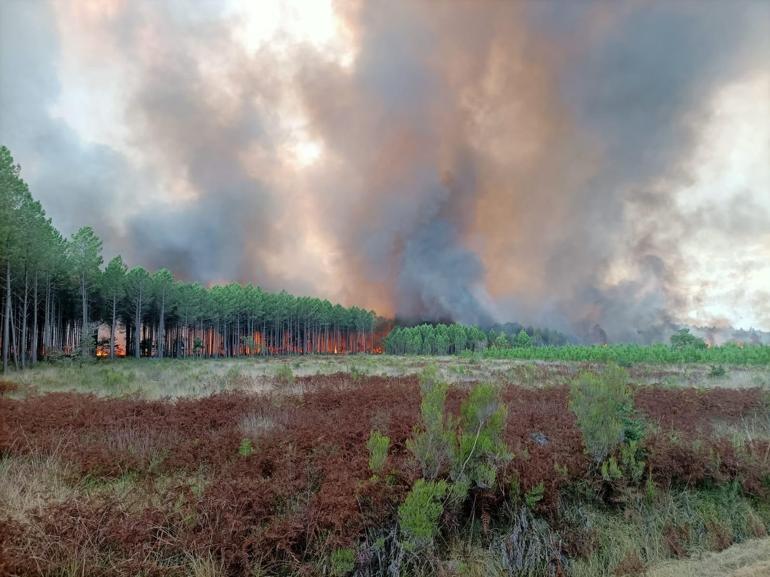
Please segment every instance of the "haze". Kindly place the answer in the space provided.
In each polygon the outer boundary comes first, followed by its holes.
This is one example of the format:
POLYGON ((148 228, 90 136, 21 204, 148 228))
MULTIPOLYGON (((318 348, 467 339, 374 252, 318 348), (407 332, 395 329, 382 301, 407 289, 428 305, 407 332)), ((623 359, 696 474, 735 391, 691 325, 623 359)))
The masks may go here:
POLYGON ((374 309, 382 315, 476 323, 515 321, 550 326, 580 337, 598 323, 613 340, 648 341, 676 324, 770 330, 770 6, 764 1, 590 2, 203 2, 132 0, 45 1, 4 0, 0 9, 0 140, 14 152, 33 193, 65 235, 90 224, 104 240, 106 256, 121 253, 131 265, 169 268, 180 278, 208 283, 244 281, 374 309))

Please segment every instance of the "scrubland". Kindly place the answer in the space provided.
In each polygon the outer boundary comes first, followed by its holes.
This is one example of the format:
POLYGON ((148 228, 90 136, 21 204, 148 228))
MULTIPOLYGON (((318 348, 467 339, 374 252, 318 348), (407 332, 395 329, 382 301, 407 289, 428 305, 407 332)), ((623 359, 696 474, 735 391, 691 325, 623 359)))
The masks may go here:
POLYGON ((599 364, 534 362, 507 359, 350 356, 218 361, 147 360, 45 365, 9 377, 0 387, 0 573, 12 575, 392 575, 501 576, 730 575, 747 577, 768 574, 770 516, 770 377, 766 368, 729 366, 715 375, 710 365, 634 365, 622 369, 599 364))

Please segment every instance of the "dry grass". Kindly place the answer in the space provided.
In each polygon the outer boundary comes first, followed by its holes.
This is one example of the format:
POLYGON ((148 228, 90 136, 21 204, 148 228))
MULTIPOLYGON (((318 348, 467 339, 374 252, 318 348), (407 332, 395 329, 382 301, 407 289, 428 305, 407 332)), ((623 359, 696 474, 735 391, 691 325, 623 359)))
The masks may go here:
MULTIPOLYGON (((296 378, 345 372, 354 375, 398 377, 418 374, 426 365, 435 364, 442 380, 455 384, 494 380, 526 386, 537 387, 567 384, 582 371, 597 367, 586 363, 553 362, 453 357, 398 357, 385 355, 309 356, 281 358, 200 359, 122 359, 81 364, 76 362, 55 365, 41 364, 24 372, 10 373, 9 382, 19 387, 4 393, 10 397, 21 397, 36 393, 71 391, 106 396, 136 396, 149 399, 207 396, 214 393, 234 390, 257 393, 277 392, 284 395, 297 395, 304 393, 304 388, 296 383, 282 383, 274 377, 279 367, 288 367, 296 378)), ((686 386, 730 388, 770 387, 770 372, 764 367, 729 367, 724 377, 708 377, 709 367, 697 365, 670 366, 634 365, 629 370, 632 382, 643 385, 686 386)))
POLYGON ((49 504, 64 501, 76 495, 79 491, 68 484, 67 479, 70 473, 68 467, 56 455, 48 456, 34 454, 30 455, 10 455, 0 458, 0 509, 10 517, 19 521, 24 520, 30 512, 49 504))
POLYGON ((770 577, 770 537, 765 539, 748 541, 731 547, 719 553, 705 553, 700 558, 666 563, 648 573, 648 577, 770 577))

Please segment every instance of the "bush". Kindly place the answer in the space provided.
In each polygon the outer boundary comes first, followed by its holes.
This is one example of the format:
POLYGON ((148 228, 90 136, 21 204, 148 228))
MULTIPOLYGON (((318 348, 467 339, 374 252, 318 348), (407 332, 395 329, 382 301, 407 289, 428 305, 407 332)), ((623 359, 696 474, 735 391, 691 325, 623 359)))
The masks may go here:
POLYGON ((704 340, 691 334, 688 328, 684 328, 673 334, 670 339, 672 348, 679 349, 693 348, 700 349, 706 349, 706 344, 704 340))
POLYGON ((284 384, 290 384, 294 382, 294 375, 290 366, 286 364, 281 364, 276 371, 275 377, 278 382, 284 384))
POLYGON ((254 450, 252 441, 247 438, 243 438, 239 446, 238 452, 240 456, 245 457, 252 455, 254 450))
POLYGON ((598 465, 625 443, 639 440, 643 434, 643 424, 635 415, 632 393, 627 383, 627 374, 625 370, 615 365, 609 365, 602 374, 583 373, 572 386, 570 393, 570 409, 575 413, 578 426, 582 433, 586 450, 598 465))
POLYGON ((458 486, 454 492, 459 495, 474 487, 488 489, 494 487, 499 466, 511 460, 512 456, 502 438, 508 408, 500 401, 498 390, 490 384, 478 384, 471 392, 468 398, 461 407, 461 432, 458 437, 453 466, 453 480, 458 486))
POLYGON ((412 438, 407 441, 407 447, 415 456, 420 466, 423 478, 431 480, 437 478, 452 462, 454 439, 451 423, 445 418, 445 404, 448 387, 446 383, 438 381, 436 367, 427 367, 421 375, 421 389, 422 399, 420 408, 421 414, 421 426, 414 433, 412 438))
POLYGON ((373 474, 381 474, 387 461, 390 438, 375 430, 371 432, 367 445, 369 452, 369 467, 373 474))
POLYGON ((443 509, 443 500, 447 492, 448 486, 445 481, 427 481, 419 478, 411 489, 403 504, 399 506, 398 513, 399 525, 403 538, 404 548, 408 551, 413 551, 432 546, 435 537, 439 531, 439 522, 443 509))
POLYGON ((355 568, 355 552, 349 548, 338 548, 333 551, 330 558, 330 572, 333 577, 344 577, 352 573, 355 568))
POLYGON ((529 509, 533 509, 542 501, 545 494, 545 486, 543 481, 541 481, 533 487, 526 493, 524 497, 524 501, 529 509))
POLYGON ((712 378, 716 378, 725 376, 727 372, 723 365, 711 365, 709 371, 708 376, 712 378))
POLYGON ((515 338, 513 343, 514 347, 519 348, 528 348, 532 346, 532 342, 531 338, 527 332, 523 329, 521 329, 515 338))

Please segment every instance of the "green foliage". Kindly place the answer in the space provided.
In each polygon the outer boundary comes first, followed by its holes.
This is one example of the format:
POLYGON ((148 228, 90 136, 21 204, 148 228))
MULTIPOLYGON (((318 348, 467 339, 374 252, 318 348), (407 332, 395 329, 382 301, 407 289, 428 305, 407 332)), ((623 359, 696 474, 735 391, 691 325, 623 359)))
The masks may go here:
POLYGON ((382 474, 387 460, 390 441, 389 437, 382 434, 378 431, 374 430, 370 434, 367 446, 369 453, 369 467, 372 472, 377 475, 382 474))
POLYGON ((612 482, 620 479, 623 477, 623 473, 618 464, 614 456, 610 456, 608 459, 602 462, 600 470, 603 479, 608 482, 612 482))
MULTIPOLYGON (((94 356, 94 343, 89 334, 90 323, 125 326, 128 340, 125 353, 136 355, 228 357, 259 354, 352 353, 370 351, 374 346, 375 313, 356 307, 345 308, 320 299, 267 292, 256 286, 232 283, 205 288, 199 284, 179 282, 166 268, 152 273, 139 266, 128 272, 120 256, 113 259, 102 272, 102 242, 91 227, 82 227, 66 242, 52 225, 39 202, 33 199, 9 150, 0 145, 0 270, 3 294, 12 295, 3 301, 2 326, 0 330, 4 370, 11 355, 19 368, 59 350, 70 356, 74 346, 86 357, 94 356), (16 318, 19 326, 9 326, 16 318)), ((444 331, 420 340, 419 346, 431 354, 446 353, 449 333, 444 331)), ((115 351, 113 338, 100 344, 99 355, 115 351)))
POLYGON ((403 504, 399 506, 398 512, 399 526, 403 539, 404 548, 409 551, 415 551, 432 546, 434 539, 439 531, 439 521, 444 508, 442 502, 447 493, 448 487, 446 481, 427 481, 423 479, 418 479, 407 496, 403 504))
POLYGON ((672 348, 677 349, 686 349, 690 348, 701 349, 705 349, 706 345, 705 341, 691 334, 688 328, 683 328, 672 335, 670 339, 672 348))
POLYGON ((619 574, 615 570, 629 552, 637 552, 650 565, 655 565, 673 556, 697 556, 706 551, 765 535, 770 518, 757 507, 757 503, 742 495, 733 484, 712 489, 660 491, 652 490, 653 495, 644 499, 631 500, 621 509, 593 506, 583 500, 563 503, 563 518, 569 526, 591 527, 592 547, 585 555, 572 559, 570 575, 581 577, 619 574))
POLYGON ((725 376, 727 372, 724 366, 720 365, 711 365, 708 374, 709 377, 713 378, 717 378, 725 376))
POLYGON ((384 339, 385 352, 391 354, 432 355, 460 354, 466 351, 481 351, 487 348, 488 342, 487 335, 478 327, 455 324, 449 325, 440 324, 436 325, 423 324, 415 327, 395 327, 384 339))
POLYGON ((525 493, 524 500, 527 506, 530 510, 535 508, 538 503, 544 498, 545 492, 545 486, 543 481, 540 482, 525 493))
POLYGON ((513 457, 502 439, 508 408, 500 401, 498 389, 491 384, 480 384, 475 386, 461 407, 461 431, 458 436, 454 457, 452 477, 453 481, 469 488, 478 487, 486 490, 495 486, 497 472, 500 467, 513 457))
POLYGON ((463 356, 477 355, 492 358, 555 361, 570 361, 600 363, 614 363, 624 367, 629 367, 636 363, 659 364, 703 363, 717 364, 770 365, 770 345, 728 343, 721 346, 707 347, 704 342, 684 329, 672 337, 672 347, 662 343, 649 345, 630 344, 580 345, 566 344, 566 338, 556 332, 529 328, 525 329, 519 325, 503 325, 498 327, 507 331, 516 328, 516 333, 491 331, 489 336, 476 327, 453 324, 449 325, 423 325, 419 327, 395 327, 384 340, 385 352, 392 354, 429 354, 424 346, 425 335, 429 335, 432 354, 455 354, 463 356), (513 346, 501 346, 503 342, 499 335, 504 335, 513 346))
POLYGON ((354 365, 350 367, 349 372, 350 378, 355 382, 359 382, 367 376, 367 371, 358 366, 354 365))
POLYGON ((332 553, 330 557, 330 575, 333 577, 344 577, 352 573, 355 568, 355 561, 356 559, 354 550, 350 548, 337 548, 332 553))
POLYGON ((526 348, 515 347, 502 350, 494 348, 487 349, 483 354, 485 358, 603 363, 613 363, 628 367, 638 363, 653 364, 674 364, 691 363, 732 364, 765 366, 770 365, 770 345, 756 344, 739 345, 734 343, 704 348, 694 347, 676 348, 661 344, 644 345, 632 344, 541 346, 526 348))
POLYGON ((570 409, 575 413, 578 426, 581 430, 587 451, 597 464, 601 463, 625 442, 638 440, 643 433, 643 427, 635 415, 631 390, 627 384, 627 374, 625 370, 615 365, 610 365, 600 374, 584 373, 573 383, 570 393, 570 409))
POLYGON ((532 342, 531 338, 527 332, 523 329, 521 329, 514 339, 514 347, 519 348, 528 348, 532 346, 532 342))
POLYGON ((450 421, 445 415, 445 402, 448 389, 448 385, 437 380, 437 373, 435 367, 427 367, 421 376, 421 388, 422 398, 420 407, 421 417, 421 424, 415 431, 411 439, 407 440, 407 447, 415 456, 420 466, 424 478, 434 480, 450 465, 453 455, 454 435, 450 421))
POLYGON ((624 477, 633 484, 638 484, 642 479, 646 466, 646 462, 641 459, 642 452, 639 446, 639 440, 627 440, 627 442, 620 446, 620 461, 624 477))
POLYGON ((238 454, 242 457, 247 457, 253 454, 254 449, 252 441, 247 438, 242 439, 238 449, 238 454))
POLYGON ((281 364, 277 369, 275 375, 276 380, 282 384, 292 384, 294 381, 294 376, 293 372, 291 368, 288 364, 281 364))
POLYGON ((513 458, 502 438, 508 408, 500 401, 498 389, 491 384, 480 384, 474 387, 461 407, 459 422, 446 413, 445 407, 448 385, 439 381, 435 367, 427 367, 421 375, 421 422, 406 445, 416 458, 421 469, 423 478, 432 480, 448 473, 452 481, 452 497, 454 502, 462 502, 470 489, 478 488, 487 489, 495 486, 499 468, 513 458))

